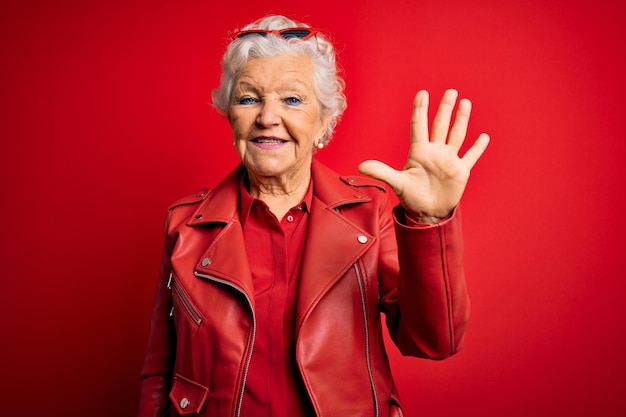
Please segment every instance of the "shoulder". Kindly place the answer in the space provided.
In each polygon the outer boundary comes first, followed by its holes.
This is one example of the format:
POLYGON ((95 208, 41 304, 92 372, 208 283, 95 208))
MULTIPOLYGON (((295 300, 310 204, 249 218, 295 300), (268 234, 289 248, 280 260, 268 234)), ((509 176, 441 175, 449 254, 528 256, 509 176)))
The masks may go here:
POLYGON ((193 193, 180 198, 176 200, 169 205, 168 210, 170 211, 179 207, 184 206, 188 206, 196 204, 202 202, 211 192, 211 190, 207 188, 201 188, 201 189, 193 193))
POLYGON ((165 233, 169 236, 176 236, 185 225, 187 225, 193 214, 197 210, 199 206, 211 192, 211 190, 207 188, 202 188, 202 189, 173 201, 169 206, 167 210, 165 224, 165 233))
POLYGON ((343 175, 345 176, 340 176, 340 180, 344 183, 351 187, 356 188, 371 188, 375 191, 385 192, 386 189, 383 183, 370 177, 354 175, 347 176, 343 175))
POLYGON ((346 188, 347 192, 365 201, 383 202, 388 199, 387 189, 384 183, 370 177, 358 175, 341 175, 339 178, 343 186, 346 188))
POLYGON ((335 187, 340 190, 359 188, 362 189, 371 189, 380 192, 385 192, 386 188, 384 183, 368 176, 360 175, 342 175, 318 161, 314 159, 312 166, 312 171, 314 184, 322 184, 326 187, 335 187))
POLYGON ((322 201, 328 205, 334 207, 340 205, 355 203, 363 203, 371 201, 381 201, 387 198, 386 188, 382 182, 366 176, 358 175, 340 175, 333 170, 318 162, 314 161, 312 168, 314 194, 322 201))

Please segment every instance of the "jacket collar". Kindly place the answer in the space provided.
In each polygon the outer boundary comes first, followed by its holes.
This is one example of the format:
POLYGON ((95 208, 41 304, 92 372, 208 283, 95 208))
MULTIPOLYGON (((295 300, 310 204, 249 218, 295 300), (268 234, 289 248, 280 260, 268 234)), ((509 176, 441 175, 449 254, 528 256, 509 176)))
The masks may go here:
POLYGON ((207 196, 199 205, 191 217, 187 224, 190 226, 195 226, 208 223, 230 223, 234 221, 239 221, 238 215, 239 193, 238 188, 240 179, 244 172, 244 165, 238 165, 235 169, 228 174, 214 189, 210 190, 207 196))
MULTIPOLYGON (((212 190, 208 194, 195 211, 187 224, 193 226, 214 222, 223 223, 239 222, 238 210, 239 200, 239 182, 246 169, 240 164, 212 190)), ((356 177, 343 177, 314 159, 312 165, 312 174, 314 199, 322 203, 327 207, 333 209, 346 204, 368 202, 369 198, 359 193, 358 189, 347 185, 353 185, 357 181, 356 177)))

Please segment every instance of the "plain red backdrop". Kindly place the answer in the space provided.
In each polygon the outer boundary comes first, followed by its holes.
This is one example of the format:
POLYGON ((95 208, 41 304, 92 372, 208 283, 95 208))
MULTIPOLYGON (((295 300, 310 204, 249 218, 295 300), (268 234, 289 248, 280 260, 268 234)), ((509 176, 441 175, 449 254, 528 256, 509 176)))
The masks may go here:
POLYGON ((0 5, 0 116, 2 212, 0 294, 0 416, 134 416, 161 245, 164 214, 169 202, 202 186, 213 185, 237 163, 227 123, 210 106, 210 92, 217 84, 220 60, 229 30, 269 13, 283 13, 329 31, 340 51, 350 105, 331 145, 318 157, 340 172, 354 173, 359 162, 374 157, 401 168, 406 155, 412 97, 418 89, 428 89, 436 102, 446 88, 455 87, 475 104, 469 133, 472 140, 483 130, 493 136, 491 145, 475 169, 463 202, 467 276, 474 309, 463 352, 442 363, 402 357, 390 346, 391 357, 408 416, 622 416, 626 414, 626 360, 624 356, 625 228, 622 200, 624 189, 624 117, 626 33, 619 1, 431 1, 367 0, 360 3, 325 0, 306 3, 277 0, 270 6, 258 1, 14 1, 0 5))

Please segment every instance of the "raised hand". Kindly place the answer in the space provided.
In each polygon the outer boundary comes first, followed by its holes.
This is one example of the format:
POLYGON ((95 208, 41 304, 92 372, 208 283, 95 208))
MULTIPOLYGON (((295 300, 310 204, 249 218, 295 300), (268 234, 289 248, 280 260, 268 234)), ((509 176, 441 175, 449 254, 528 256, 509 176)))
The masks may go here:
POLYGON ((458 154, 465 139, 471 111, 471 103, 467 98, 459 101, 455 119, 450 129, 450 123, 458 95, 456 90, 450 89, 445 92, 432 124, 432 131, 429 137, 428 120, 429 95, 426 90, 419 91, 414 100, 411 127, 410 147, 407 162, 402 170, 396 170, 377 160, 368 160, 359 165, 359 172, 387 183, 397 195, 401 204, 413 218, 426 223, 435 223, 448 215, 458 205, 467 184, 471 170, 486 148, 489 142, 489 135, 482 133, 462 158, 458 154))

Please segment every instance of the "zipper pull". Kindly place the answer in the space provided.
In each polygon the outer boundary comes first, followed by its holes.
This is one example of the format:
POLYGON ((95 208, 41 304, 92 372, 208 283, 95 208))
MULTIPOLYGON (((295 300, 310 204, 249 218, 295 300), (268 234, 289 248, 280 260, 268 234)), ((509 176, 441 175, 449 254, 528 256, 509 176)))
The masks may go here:
POLYGON ((172 287, 171 283, 172 285, 173 276, 173 272, 170 272, 169 275, 167 283, 167 287, 170 291, 172 287))
POLYGON ((169 314, 169 317, 174 317, 174 306, 172 306, 169 314))

